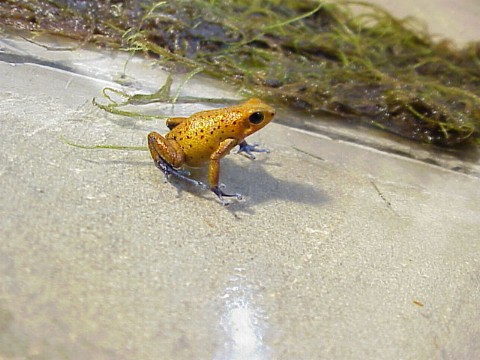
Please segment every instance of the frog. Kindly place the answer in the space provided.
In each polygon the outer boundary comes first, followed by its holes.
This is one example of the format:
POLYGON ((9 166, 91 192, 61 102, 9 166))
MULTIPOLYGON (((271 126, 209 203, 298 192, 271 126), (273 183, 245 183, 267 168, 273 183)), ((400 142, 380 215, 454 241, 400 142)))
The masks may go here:
POLYGON ((275 114, 275 109, 257 98, 252 98, 238 105, 217 109, 201 111, 193 114, 188 117, 172 117, 167 119, 166 124, 170 131, 164 136, 154 131, 150 132, 147 137, 149 150, 156 166, 164 173, 165 182, 171 176, 181 179, 193 184, 212 191, 223 205, 230 204, 225 198, 235 198, 240 201, 243 197, 240 193, 227 193, 222 190, 225 186, 219 183, 220 175, 220 160, 234 148, 239 145, 237 153, 242 153, 251 159, 256 159, 252 152, 269 152, 269 149, 259 148, 257 143, 250 145, 244 139, 261 129, 271 122, 275 114), (208 163, 208 185, 202 182, 192 178, 184 166, 195 168, 204 166, 208 163))

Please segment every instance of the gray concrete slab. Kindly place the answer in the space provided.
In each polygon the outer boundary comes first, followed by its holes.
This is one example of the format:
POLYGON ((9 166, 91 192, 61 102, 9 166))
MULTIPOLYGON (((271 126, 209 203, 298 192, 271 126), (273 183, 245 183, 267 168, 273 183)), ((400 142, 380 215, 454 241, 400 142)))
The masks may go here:
MULTIPOLYGON (((210 194, 178 183, 166 184, 146 152, 78 149, 65 144, 60 137, 86 144, 146 145, 146 134, 152 130, 167 132, 163 121, 132 120, 108 114, 91 105, 92 97, 99 97, 103 86, 117 86, 126 57, 92 51, 52 52, 13 37, 1 40, 2 53, 14 56, 0 61, 0 180, 0 359, 97 359, 480 359, 480 273, 479 178, 474 170, 463 173, 337 138, 272 124, 253 137, 273 151, 253 161, 232 154, 223 161, 222 180, 228 188, 246 194, 246 200, 224 208, 210 194)), ((127 70, 128 90, 155 90, 167 76, 148 62, 134 58, 127 70)), ((212 81, 197 80, 184 89, 187 93, 222 97, 235 95, 212 81)), ((192 104, 175 106, 158 105, 158 110, 184 116, 207 106, 192 104)))

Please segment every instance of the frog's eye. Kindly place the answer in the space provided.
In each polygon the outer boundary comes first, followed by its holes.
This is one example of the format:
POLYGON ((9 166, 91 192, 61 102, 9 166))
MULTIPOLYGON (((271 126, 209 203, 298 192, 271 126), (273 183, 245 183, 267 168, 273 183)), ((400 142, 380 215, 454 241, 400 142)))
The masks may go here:
POLYGON ((249 116, 249 121, 254 124, 258 124, 262 122, 264 119, 264 114, 261 112, 255 112, 249 116))

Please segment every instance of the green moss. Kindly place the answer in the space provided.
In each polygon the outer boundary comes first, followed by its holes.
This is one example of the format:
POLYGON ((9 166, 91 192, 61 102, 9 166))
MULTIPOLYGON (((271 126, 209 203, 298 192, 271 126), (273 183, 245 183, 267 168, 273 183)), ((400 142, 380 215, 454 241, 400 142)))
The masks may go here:
MULTIPOLYGON (((413 19, 398 20, 380 8, 363 2, 351 1, 328 4, 315 1, 274 0, 188 1, 101 1, 97 2, 69 1, 68 6, 61 0, 40 0, 32 1, 8 0, 0 4, 0 22, 14 27, 52 32, 105 46, 114 46, 132 52, 142 52, 156 58, 164 65, 180 71, 199 71, 221 79, 244 90, 246 96, 259 96, 276 105, 281 104, 315 114, 326 112, 361 121, 410 139, 446 146, 453 146, 469 142, 478 144, 480 117, 480 43, 472 43, 459 51, 446 41, 434 42, 422 25, 413 19), (362 15, 353 15, 352 6, 363 7, 362 15)), ((106 110, 122 112, 119 107, 124 104, 113 101, 106 110)), ((141 101, 161 101, 166 94, 157 94, 141 101)), ((126 97, 130 104, 140 99, 126 97)))

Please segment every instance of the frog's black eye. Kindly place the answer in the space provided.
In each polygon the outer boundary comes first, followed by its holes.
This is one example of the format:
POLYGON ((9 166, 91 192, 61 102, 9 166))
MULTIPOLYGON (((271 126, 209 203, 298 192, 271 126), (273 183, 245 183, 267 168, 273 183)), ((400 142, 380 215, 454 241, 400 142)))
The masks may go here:
POLYGON ((264 114, 261 112, 255 112, 249 116, 249 121, 254 124, 258 124, 262 122, 264 119, 264 114))

